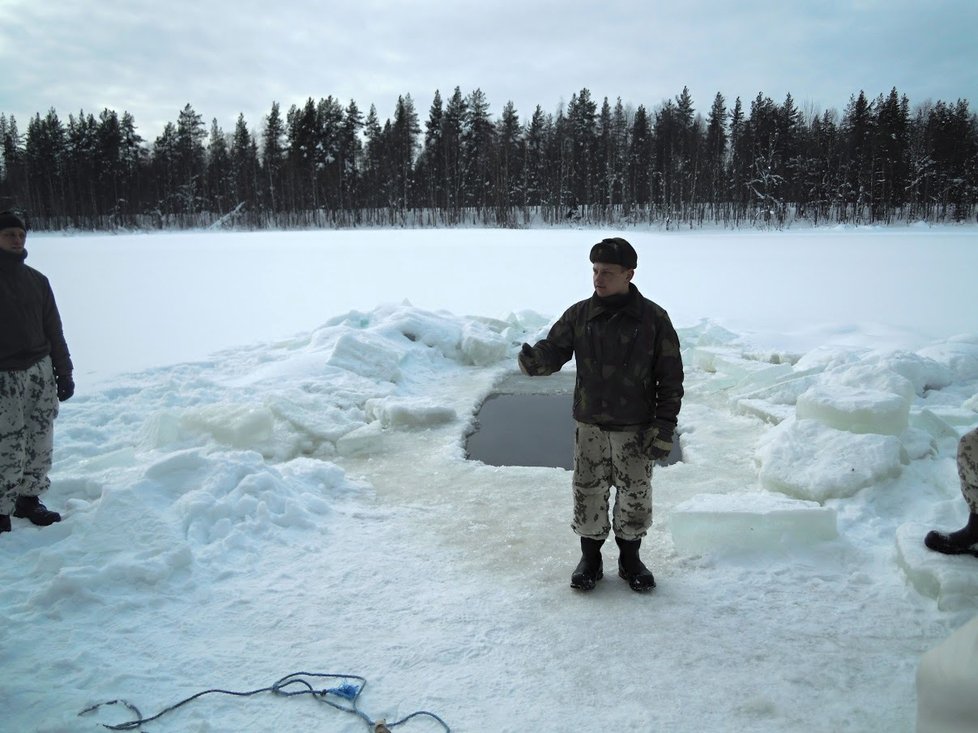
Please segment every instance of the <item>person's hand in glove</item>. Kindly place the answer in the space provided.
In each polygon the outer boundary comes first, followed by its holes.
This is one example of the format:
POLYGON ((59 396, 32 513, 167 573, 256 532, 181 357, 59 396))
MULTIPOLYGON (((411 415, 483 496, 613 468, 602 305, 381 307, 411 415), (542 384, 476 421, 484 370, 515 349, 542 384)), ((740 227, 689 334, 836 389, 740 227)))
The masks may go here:
POLYGON ((69 399, 73 396, 75 389, 75 385, 73 381, 71 372, 56 375, 57 391, 58 401, 63 402, 69 399))
POLYGON ((666 432, 662 430, 657 430, 656 434, 652 442, 650 452, 652 459, 657 461, 666 459, 670 455, 673 445, 673 436, 671 432, 666 432))
POLYGON ((519 367, 522 373, 528 376, 537 376, 543 373, 542 365, 529 344, 524 343, 518 358, 519 367))

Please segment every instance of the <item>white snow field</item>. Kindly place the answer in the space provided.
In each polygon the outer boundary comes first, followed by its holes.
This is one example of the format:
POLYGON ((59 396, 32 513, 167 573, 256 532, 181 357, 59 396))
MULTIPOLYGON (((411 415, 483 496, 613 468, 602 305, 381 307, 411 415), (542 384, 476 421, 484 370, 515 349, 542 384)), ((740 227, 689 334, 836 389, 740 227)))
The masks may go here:
MULTIPOLYGON (((958 529, 967 517, 954 462, 957 438, 978 424, 978 227, 886 228, 783 231, 413 230, 122 235, 29 235, 29 262, 52 280, 76 366, 77 391, 58 417, 53 484, 44 501, 64 514, 61 524, 39 529, 18 518, 0 540, 0 730, 16 732, 96 731, 155 714, 204 690, 254 691, 301 671, 316 694, 204 695, 142 727, 153 733, 239 731, 371 731, 380 720, 405 733, 440 731, 901 732, 918 726, 918 670, 922 693, 920 731, 978 730, 974 685, 945 682, 957 666, 977 663, 978 559, 936 555, 921 544, 929 528, 958 529), (489 466, 465 457, 464 442, 480 403, 514 372, 519 344, 539 338, 567 306, 591 294, 588 248, 611 234, 627 237, 638 249, 637 287, 669 311, 681 335, 687 378, 679 431, 683 462, 654 470, 655 522, 642 550, 659 583, 653 594, 635 594, 612 571, 587 595, 567 586, 580 549, 570 526, 570 472, 559 468, 489 466), (971 642, 945 642, 957 631, 971 642)), ((608 542, 604 563, 614 569, 617 550, 608 542)))

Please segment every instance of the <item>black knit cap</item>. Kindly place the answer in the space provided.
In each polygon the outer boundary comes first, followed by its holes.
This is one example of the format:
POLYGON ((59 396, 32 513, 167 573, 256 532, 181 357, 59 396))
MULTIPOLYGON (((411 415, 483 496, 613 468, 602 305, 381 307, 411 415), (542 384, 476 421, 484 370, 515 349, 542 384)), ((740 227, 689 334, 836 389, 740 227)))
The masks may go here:
POLYGON ((616 264, 628 269, 635 269, 637 265, 637 253, 629 242, 619 237, 605 238, 591 248, 590 259, 591 263, 600 262, 606 264, 616 264))
POLYGON ((23 219, 19 215, 12 211, 4 211, 0 213, 0 230, 10 228, 19 228, 26 231, 27 227, 23 219))

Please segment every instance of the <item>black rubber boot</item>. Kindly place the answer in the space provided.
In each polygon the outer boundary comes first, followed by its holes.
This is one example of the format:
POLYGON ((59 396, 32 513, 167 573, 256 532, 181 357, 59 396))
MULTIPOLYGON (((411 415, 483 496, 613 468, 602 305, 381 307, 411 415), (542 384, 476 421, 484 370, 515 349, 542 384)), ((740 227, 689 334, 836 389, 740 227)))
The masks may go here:
POLYGON ((62 520, 60 514, 45 507, 36 496, 19 496, 16 501, 13 516, 20 518, 26 518, 32 523, 39 526, 47 526, 62 520))
POLYGON ((10 516, 5 514, 0 514, 0 533, 7 532, 11 531, 11 525, 10 516))
POLYGON ((573 572, 571 578, 570 587, 584 591, 591 591, 595 586, 597 581, 603 577, 603 564, 601 554, 601 547, 605 541, 586 537, 581 537, 582 558, 573 572))
POLYGON ((632 590, 639 592, 649 591, 655 587, 655 582, 653 574, 644 564, 639 557, 639 551, 641 544, 641 539, 633 540, 626 540, 616 537, 616 542, 620 548, 619 563, 619 577, 627 581, 632 590))
POLYGON ((924 542, 927 547, 938 552, 951 555, 968 554, 978 557, 978 514, 971 513, 965 527, 955 532, 947 533, 932 531, 925 536, 924 542))

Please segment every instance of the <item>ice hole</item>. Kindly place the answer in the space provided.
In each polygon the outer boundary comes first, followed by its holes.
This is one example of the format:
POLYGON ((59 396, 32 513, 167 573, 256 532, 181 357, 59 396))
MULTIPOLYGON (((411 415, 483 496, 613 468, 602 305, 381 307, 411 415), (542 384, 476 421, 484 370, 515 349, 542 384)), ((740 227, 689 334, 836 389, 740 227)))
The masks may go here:
MULTIPOLYGON (((573 469, 574 440, 575 422, 572 415, 573 374, 561 374, 545 378, 509 377, 496 386, 496 391, 488 396, 478 410, 473 430, 466 438, 466 458, 497 466, 537 466, 573 469)), ((668 465, 682 460, 678 440, 674 440, 672 454, 657 465, 668 465)))

